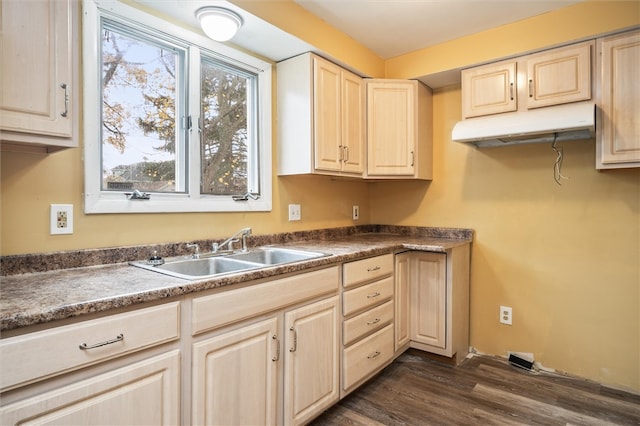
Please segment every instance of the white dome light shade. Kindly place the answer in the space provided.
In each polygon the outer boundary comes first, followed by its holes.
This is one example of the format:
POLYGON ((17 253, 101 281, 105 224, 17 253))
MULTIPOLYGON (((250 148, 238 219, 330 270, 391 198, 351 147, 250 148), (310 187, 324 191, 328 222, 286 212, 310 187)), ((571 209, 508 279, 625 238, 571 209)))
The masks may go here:
POLYGON ((204 7, 196 11, 196 17, 199 22, 202 29, 207 36, 216 41, 222 42, 230 40, 236 33, 242 24, 242 18, 234 12, 227 9, 216 7, 204 7))

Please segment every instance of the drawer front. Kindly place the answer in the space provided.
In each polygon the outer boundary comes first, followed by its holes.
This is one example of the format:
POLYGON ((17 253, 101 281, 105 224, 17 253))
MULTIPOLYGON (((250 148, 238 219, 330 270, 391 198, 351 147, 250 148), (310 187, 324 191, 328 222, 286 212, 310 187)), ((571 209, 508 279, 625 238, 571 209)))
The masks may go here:
POLYGON ((133 311, 10 338, 0 341, 0 357, 2 364, 0 378, 0 389, 4 390, 61 373, 70 371, 179 338, 179 301, 162 305, 133 311))
POLYGON ((393 339, 393 326, 390 324, 381 330, 348 348, 343 350, 343 389, 347 390, 360 381, 376 371, 380 368, 393 357, 394 346, 393 339))
POLYGON ((366 311, 359 315, 343 322, 343 342, 345 346, 383 327, 391 322, 394 317, 394 309, 392 301, 388 301, 382 305, 366 311))
POLYGON ((347 316, 375 305, 392 297, 394 289, 394 281, 392 276, 375 282, 343 293, 343 315, 347 316))
POLYGON ((192 331, 193 335, 252 317, 325 294, 338 291, 339 285, 339 266, 327 268, 272 281, 201 297, 194 299, 192 307, 192 331))
POLYGON ((346 288, 392 274, 394 269, 393 254, 385 254, 387 255, 378 256, 357 261, 347 263, 343 265, 343 284, 346 288))

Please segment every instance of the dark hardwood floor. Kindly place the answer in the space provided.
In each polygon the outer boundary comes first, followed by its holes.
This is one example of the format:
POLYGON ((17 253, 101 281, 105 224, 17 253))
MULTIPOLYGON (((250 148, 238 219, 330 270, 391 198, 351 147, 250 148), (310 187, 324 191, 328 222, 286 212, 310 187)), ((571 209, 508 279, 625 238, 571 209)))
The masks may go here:
POLYGON ((640 425, 640 395, 618 391, 586 380, 546 373, 537 374, 509 365, 506 360, 484 356, 475 356, 456 367, 426 358, 418 352, 410 350, 355 392, 324 413, 313 422, 313 426, 336 425, 573 425, 640 425))

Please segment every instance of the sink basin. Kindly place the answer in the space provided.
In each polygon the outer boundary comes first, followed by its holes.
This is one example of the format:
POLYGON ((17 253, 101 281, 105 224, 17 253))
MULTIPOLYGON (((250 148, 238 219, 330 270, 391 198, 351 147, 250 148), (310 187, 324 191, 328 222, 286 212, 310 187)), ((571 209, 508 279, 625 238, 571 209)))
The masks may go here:
POLYGON ((180 278, 191 279, 198 279, 216 276, 224 274, 259 268, 265 265, 233 259, 226 257, 213 257, 212 258, 186 259, 167 262, 161 265, 150 265, 145 262, 130 262, 131 265, 180 278))
POLYGON ((169 261, 161 265, 152 265, 144 261, 130 262, 130 265, 156 272, 184 279, 198 279, 209 278, 225 274, 255 269, 327 256, 327 254, 321 253, 272 247, 256 248, 245 253, 237 253, 229 255, 221 255, 196 259, 184 259, 169 261))
POLYGON ((260 248, 244 253, 235 254, 228 256, 228 258, 251 262, 260 263, 266 265, 272 265, 288 263, 311 259, 326 256, 326 254, 322 253, 297 250, 271 247, 266 247, 264 248, 260 248))

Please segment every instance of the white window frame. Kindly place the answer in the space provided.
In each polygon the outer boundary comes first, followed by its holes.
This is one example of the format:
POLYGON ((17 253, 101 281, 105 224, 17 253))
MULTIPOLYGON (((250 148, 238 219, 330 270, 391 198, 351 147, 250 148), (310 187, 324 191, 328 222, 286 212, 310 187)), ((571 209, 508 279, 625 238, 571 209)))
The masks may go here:
MULTIPOLYGON (((83 0, 83 9, 84 141, 84 210, 86 214, 103 213, 162 213, 185 212, 231 212, 272 211, 272 64, 237 50, 115 0, 83 0), (200 113, 199 96, 188 96, 189 112, 193 125, 189 131, 186 143, 190 146, 188 159, 189 169, 186 193, 152 193, 149 200, 131 200, 121 192, 101 190, 101 141, 99 135, 102 126, 100 114, 101 108, 101 61, 99 57, 100 35, 100 20, 102 16, 125 23, 136 23, 167 34, 219 56, 231 63, 253 71, 258 75, 258 119, 259 189, 250 187, 250 191, 259 191, 259 198, 255 200, 250 197, 245 201, 234 201, 231 196, 220 196, 200 194, 200 137, 197 125, 200 113)), ((191 68, 187 71, 189 82, 189 93, 200 93, 199 73, 194 68, 200 64, 200 50, 191 48, 188 53, 191 68)), ((255 184, 250 181, 249 186, 255 184)))

